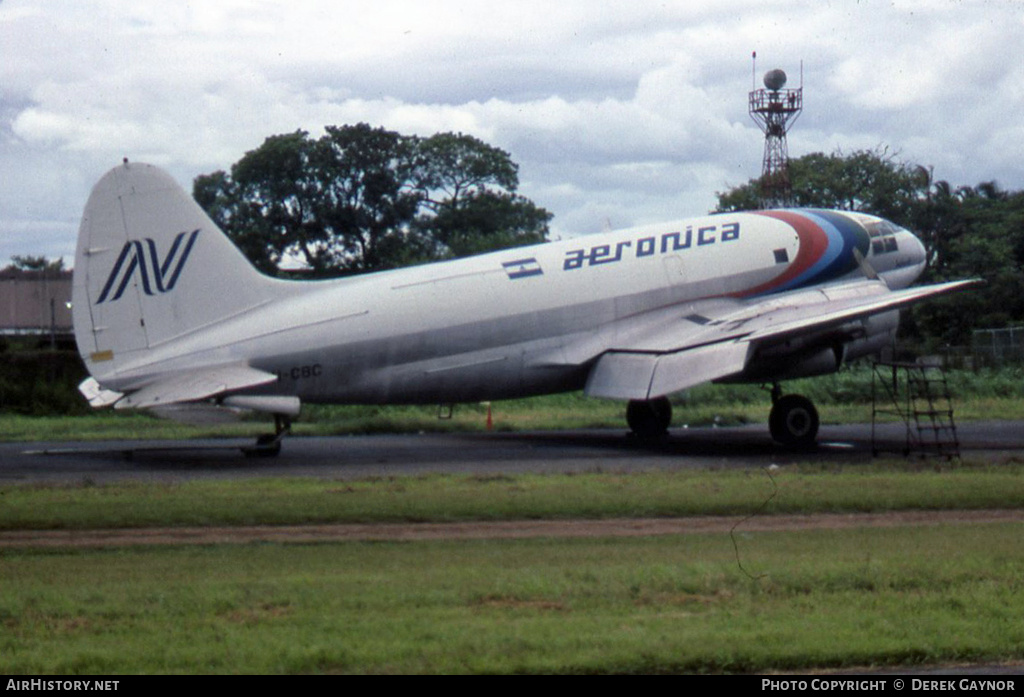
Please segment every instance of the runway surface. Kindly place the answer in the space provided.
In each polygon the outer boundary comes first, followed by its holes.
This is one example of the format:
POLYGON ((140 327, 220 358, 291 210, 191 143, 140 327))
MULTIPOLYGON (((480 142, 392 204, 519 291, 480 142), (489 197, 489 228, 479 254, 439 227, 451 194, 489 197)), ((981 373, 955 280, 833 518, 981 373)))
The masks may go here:
MULTIPOLYGON (((869 463, 873 457, 871 425, 860 424, 845 426, 822 426, 817 448, 793 452, 774 445, 763 425, 732 428, 677 429, 664 439, 652 442, 639 441, 618 430, 313 437, 287 437, 282 453, 276 458, 246 458, 239 449, 252 443, 244 439, 213 439, 198 441, 119 441, 68 443, 0 443, 0 483, 63 482, 89 481, 97 483, 125 480, 171 481, 202 478, 230 478, 280 476, 309 476, 335 478, 412 475, 439 472, 488 474, 493 473, 669 470, 683 468, 733 467, 752 468, 811 461, 856 464, 869 463)), ((1024 423, 988 421, 958 425, 962 458, 1004 463, 1024 457, 1024 423)), ((875 446, 883 448, 882 456, 901 457, 906 438, 903 425, 890 425, 876 436, 875 446)))

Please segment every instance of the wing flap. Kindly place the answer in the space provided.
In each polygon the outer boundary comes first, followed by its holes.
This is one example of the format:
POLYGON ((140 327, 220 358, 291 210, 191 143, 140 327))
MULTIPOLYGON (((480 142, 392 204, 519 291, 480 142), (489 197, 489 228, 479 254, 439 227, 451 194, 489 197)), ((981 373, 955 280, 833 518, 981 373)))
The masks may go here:
POLYGON ((610 352, 602 355, 590 373, 584 391, 589 396, 622 399, 646 399, 652 381, 659 356, 655 354, 620 352, 610 352))
POLYGON ((126 396, 115 404, 116 409, 153 407, 202 400, 225 393, 272 383, 277 380, 277 375, 243 365, 232 365, 175 375, 158 380, 126 396))
POLYGON ((740 373, 745 367, 750 347, 746 342, 729 341, 666 354, 642 353, 615 351, 604 354, 591 371, 585 390, 588 396, 644 400, 680 391, 706 382, 740 373))
POLYGON ((648 394, 648 399, 677 392, 703 383, 737 374, 744 370, 751 346, 747 343, 729 341, 662 356, 657 365, 648 394))

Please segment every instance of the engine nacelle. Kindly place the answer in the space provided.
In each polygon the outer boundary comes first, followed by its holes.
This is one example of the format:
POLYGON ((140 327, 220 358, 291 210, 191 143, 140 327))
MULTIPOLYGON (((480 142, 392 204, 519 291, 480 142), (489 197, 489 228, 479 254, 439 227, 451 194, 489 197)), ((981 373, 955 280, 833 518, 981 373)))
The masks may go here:
POLYGON ((823 375, 837 371, 843 363, 879 352, 892 343, 898 327, 899 311, 892 311, 872 316, 815 334, 757 347, 742 374, 722 382, 771 382, 823 375))
POLYGON ((843 359, 842 346, 837 344, 832 346, 804 347, 801 351, 773 352, 766 355, 759 352, 751 359, 743 373, 737 378, 726 380, 730 382, 773 382, 827 374, 837 371, 843 359))
POLYGON ((848 341, 845 345, 844 361, 849 361, 881 352, 886 348, 892 346, 898 329, 900 311, 896 310, 866 318, 862 323, 866 332, 865 337, 848 341))

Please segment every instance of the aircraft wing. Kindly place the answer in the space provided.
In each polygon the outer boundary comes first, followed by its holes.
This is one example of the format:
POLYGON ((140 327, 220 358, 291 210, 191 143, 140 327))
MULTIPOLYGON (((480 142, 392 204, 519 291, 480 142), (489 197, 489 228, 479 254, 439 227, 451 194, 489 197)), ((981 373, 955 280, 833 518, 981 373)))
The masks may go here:
POLYGON ((588 377, 585 392, 591 396, 645 400, 679 391, 706 382, 738 375, 743 372, 753 351, 759 344, 783 341, 795 337, 817 334, 847 325, 872 315, 899 309, 925 298, 955 290, 977 282, 968 280, 890 291, 881 280, 866 279, 845 285, 795 291, 747 301, 716 299, 690 305, 672 315, 663 311, 631 319, 629 328, 619 332, 621 339, 598 358, 588 377))
POLYGON ((114 403, 115 409, 156 407, 206 399, 225 393, 268 384, 277 380, 277 375, 242 365, 229 365, 175 374, 159 379, 121 398, 114 403))

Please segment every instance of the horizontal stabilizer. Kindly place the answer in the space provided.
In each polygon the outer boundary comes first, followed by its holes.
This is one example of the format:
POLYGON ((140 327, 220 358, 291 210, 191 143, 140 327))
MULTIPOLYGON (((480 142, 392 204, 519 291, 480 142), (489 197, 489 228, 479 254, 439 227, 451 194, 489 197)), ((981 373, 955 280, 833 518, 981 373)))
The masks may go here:
POLYGON ((115 403, 123 397, 122 393, 102 388, 97 380, 93 377, 89 377, 82 382, 78 387, 79 391, 89 402, 93 408, 100 408, 109 406, 115 403))
POLYGON ((156 381, 125 397, 116 403, 115 408, 144 408, 202 400, 228 392, 265 385, 277 381, 277 375, 242 365, 233 365, 177 375, 156 381))
POLYGON ((301 401, 299 397, 293 396, 234 395, 224 399, 222 404, 226 407, 242 409, 248 411, 253 411, 295 417, 299 415, 301 408, 301 401))
POLYGON ((301 403, 298 397, 284 396, 236 395, 227 397, 221 402, 192 402, 168 404, 150 408, 151 412, 162 418, 193 425, 207 425, 217 423, 233 423, 254 411, 294 417, 299 415, 301 403))
POLYGON ((179 403, 150 408, 148 412, 158 417, 178 423, 196 426, 207 426, 218 424, 236 423, 251 412, 243 409, 226 407, 209 402, 193 402, 189 403, 179 403))

